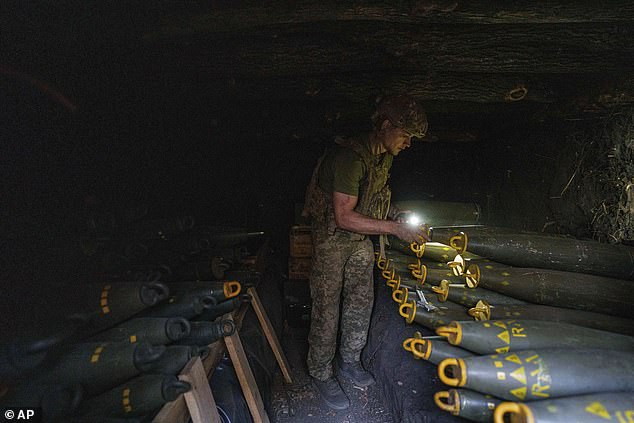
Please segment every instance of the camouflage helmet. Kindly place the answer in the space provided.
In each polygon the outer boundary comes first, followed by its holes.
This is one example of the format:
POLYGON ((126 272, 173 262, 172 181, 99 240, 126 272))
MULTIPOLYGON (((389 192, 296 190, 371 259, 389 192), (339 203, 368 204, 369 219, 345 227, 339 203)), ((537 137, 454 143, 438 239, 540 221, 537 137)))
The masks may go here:
POLYGON ((422 107, 416 101, 413 97, 405 94, 401 94, 384 97, 378 101, 376 111, 372 117, 375 127, 379 127, 385 119, 389 120, 391 124, 406 131, 412 136, 420 138, 424 137, 427 131, 428 124, 426 114, 422 107))

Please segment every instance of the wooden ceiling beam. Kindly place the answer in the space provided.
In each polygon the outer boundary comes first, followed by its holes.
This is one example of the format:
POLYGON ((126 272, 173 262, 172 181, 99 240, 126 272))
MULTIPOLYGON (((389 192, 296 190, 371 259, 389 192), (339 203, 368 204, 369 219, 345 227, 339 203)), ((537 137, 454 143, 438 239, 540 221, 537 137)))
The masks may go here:
POLYGON ((337 25, 327 24, 311 27, 288 27, 230 35, 173 39, 151 44, 145 48, 155 47, 164 56, 192 57, 191 65, 203 67, 210 75, 258 75, 262 76, 325 75, 351 72, 392 71, 411 73, 442 72, 449 70, 457 72, 506 73, 584 73, 634 70, 634 45, 631 41, 634 34, 634 25, 596 24, 489 26, 484 30, 482 26, 474 25, 445 28, 425 28, 390 25, 377 26, 366 23, 356 23, 352 25, 337 25))
POLYGON ((160 17, 157 25, 146 32, 144 36, 148 39, 198 33, 213 33, 292 24, 320 23, 325 21, 342 22, 358 21, 387 22, 401 24, 544 24, 610 22, 625 22, 634 20, 634 3, 626 0, 615 0, 602 5, 594 1, 579 1, 573 2, 561 0, 546 3, 509 0, 502 3, 483 0, 453 0, 359 1, 344 2, 331 0, 320 2, 304 0, 290 3, 286 1, 267 2, 266 6, 228 7, 199 6, 193 11, 183 13, 182 2, 175 2, 174 7, 162 6, 169 10, 166 17, 160 17))

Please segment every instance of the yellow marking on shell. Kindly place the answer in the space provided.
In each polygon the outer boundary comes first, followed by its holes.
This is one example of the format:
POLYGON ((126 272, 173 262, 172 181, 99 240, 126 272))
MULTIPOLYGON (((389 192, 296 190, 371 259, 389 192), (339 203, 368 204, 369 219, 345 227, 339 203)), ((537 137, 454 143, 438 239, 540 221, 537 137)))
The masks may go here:
POLYGON ((506 346, 504 347, 497 348, 494 350, 498 353, 506 353, 508 352, 510 348, 509 346, 506 346))
POLYGON ((512 329, 511 327, 512 336, 515 337, 526 337, 528 336, 524 333, 523 333, 525 329, 521 327, 513 327, 512 329))
POLYGON ((451 249, 448 247, 443 247, 442 250, 444 251, 448 251, 451 249))
POLYGON ((620 423, 634 423, 634 410, 627 410, 623 412, 621 411, 617 411, 616 410, 615 415, 620 423))
POLYGON ((137 341, 137 336, 135 335, 131 335, 130 338, 130 343, 136 343, 137 341))
POLYGON ((448 259, 449 255, 448 257, 448 254, 444 254, 440 256, 444 259, 448 259))
POLYGON ((526 386, 511 390, 510 389, 510 393, 516 397, 523 401, 526 397, 527 392, 527 388, 525 387, 526 386))
POLYGON ((502 272, 501 275, 504 276, 510 276, 511 274, 507 272, 502 272))
POLYGON ((443 263, 437 263, 438 268, 439 267, 443 267, 444 266, 443 263))
POLYGON ((491 324, 486 322, 482 324, 484 325, 483 326, 486 328, 490 328, 491 326, 491 324))
POLYGON ((547 411, 554 414, 558 412, 558 410, 557 406, 553 405, 549 405, 545 408, 547 408, 547 411))
POLYGON ((522 363, 521 359, 515 354, 511 354, 504 359, 507 361, 522 365, 522 363))
POLYGON ((496 336, 507 344, 510 344, 510 339, 509 332, 505 330, 496 336))
POLYGON ((526 362, 529 363, 534 360, 539 359, 539 355, 537 354, 534 355, 530 357, 526 358, 526 362))
POLYGON ((510 282, 506 281, 503 281, 502 280, 501 285, 506 286, 510 285, 510 282))
POLYGON ((100 305, 102 309, 103 314, 108 314, 110 311, 108 304, 108 298, 109 290, 111 289, 111 285, 105 285, 103 289, 100 299, 100 305))
POLYGON ((490 270, 494 268, 494 267, 490 265, 486 265, 485 268, 490 270))
POLYGON ((130 390, 129 388, 125 388, 122 392, 122 402, 123 408, 125 411, 127 413, 132 411, 132 407, 130 404, 130 400, 129 398, 130 394, 130 390))
POLYGON ((92 355, 91 356, 90 362, 94 364, 95 363, 99 361, 100 355, 104 349, 104 347, 105 346, 101 345, 94 350, 92 355))
POLYGON ((539 383, 536 383, 531 386, 531 395, 536 396, 544 398, 548 398, 549 394, 542 391, 548 391, 546 390, 550 389, 550 385, 541 386, 539 383))
POLYGON ((506 374, 503 372, 498 372, 497 375, 497 379, 500 380, 506 380, 506 374))
POLYGON ((509 375, 521 383, 525 385, 527 382, 527 380, 524 366, 522 366, 517 369, 509 374, 509 375))
POLYGON ((494 361, 494 364, 496 368, 502 368, 503 366, 503 362, 501 361, 494 361))
POLYGON ((506 324, 502 321, 495 321, 493 324, 496 326, 501 327, 499 328, 505 329, 507 328, 506 324))

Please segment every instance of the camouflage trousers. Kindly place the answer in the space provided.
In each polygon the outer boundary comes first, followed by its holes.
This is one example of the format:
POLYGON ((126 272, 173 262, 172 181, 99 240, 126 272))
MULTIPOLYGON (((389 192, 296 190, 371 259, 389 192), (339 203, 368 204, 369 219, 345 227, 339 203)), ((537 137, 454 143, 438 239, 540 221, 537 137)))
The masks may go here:
POLYGON ((312 302, 311 323, 309 335, 309 349, 307 363, 310 375, 320 380, 325 380, 333 375, 333 367, 332 362, 335 356, 339 325, 341 330, 339 353, 343 361, 348 363, 360 360, 361 352, 366 343, 373 303, 373 275, 374 253, 370 239, 358 240, 351 240, 349 233, 336 231, 334 235, 328 235, 326 231, 313 228, 313 254, 310 281, 312 302))

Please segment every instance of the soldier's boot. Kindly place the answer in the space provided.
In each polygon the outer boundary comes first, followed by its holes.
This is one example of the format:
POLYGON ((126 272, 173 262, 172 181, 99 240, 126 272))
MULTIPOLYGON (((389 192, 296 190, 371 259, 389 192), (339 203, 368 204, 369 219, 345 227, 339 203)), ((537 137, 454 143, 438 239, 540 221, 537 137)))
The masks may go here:
POLYGON ((313 378, 313 385, 324 401, 330 408, 337 410, 344 410, 348 408, 350 404, 349 400, 338 382, 333 376, 324 381, 313 378))
POLYGON ((338 374, 348 380, 349 380, 359 387, 366 387, 372 385, 375 381, 372 375, 368 371, 364 369, 359 361, 352 363, 345 363, 339 357, 338 364, 339 369, 338 374))

